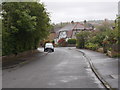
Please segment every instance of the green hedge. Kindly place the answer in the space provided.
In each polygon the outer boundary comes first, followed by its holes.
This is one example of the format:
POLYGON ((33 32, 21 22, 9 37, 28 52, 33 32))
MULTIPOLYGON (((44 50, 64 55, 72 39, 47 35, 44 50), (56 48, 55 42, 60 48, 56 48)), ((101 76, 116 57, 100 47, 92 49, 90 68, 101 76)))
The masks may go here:
POLYGON ((76 44, 76 39, 69 39, 68 42, 68 44, 76 44))

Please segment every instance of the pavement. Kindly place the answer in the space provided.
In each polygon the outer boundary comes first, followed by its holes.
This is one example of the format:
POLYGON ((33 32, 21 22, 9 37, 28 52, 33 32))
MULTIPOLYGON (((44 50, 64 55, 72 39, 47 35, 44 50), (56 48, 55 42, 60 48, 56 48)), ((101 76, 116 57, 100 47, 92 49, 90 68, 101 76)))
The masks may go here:
POLYGON ((120 83, 118 83, 120 77, 120 73, 118 72, 120 68, 120 66, 118 64, 120 59, 118 58, 111 58, 102 53, 97 52, 89 50, 83 49, 76 49, 79 51, 84 53, 87 58, 91 61, 95 69, 99 74, 101 78, 109 84, 111 88, 118 88, 120 85, 120 83))

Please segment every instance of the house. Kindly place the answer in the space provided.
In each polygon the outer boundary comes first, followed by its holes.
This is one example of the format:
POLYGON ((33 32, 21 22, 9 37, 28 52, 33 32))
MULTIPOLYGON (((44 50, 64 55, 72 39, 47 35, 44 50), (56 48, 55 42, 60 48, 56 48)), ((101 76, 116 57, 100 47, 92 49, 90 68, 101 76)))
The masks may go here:
POLYGON ((71 39, 76 39, 76 34, 80 32, 81 31, 85 31, 83 30, 89 31, 94 30, 94 26, 91 24, 86 22, 82 23, 78 22, 73 22, 72 20, 72 22, 68 24, 56 32, 56 36, 54 40, 56 44, 57 44, 57 43, 61 38, 65 38, 66 40, 67 42, 67 40, 73 38, 71 39))

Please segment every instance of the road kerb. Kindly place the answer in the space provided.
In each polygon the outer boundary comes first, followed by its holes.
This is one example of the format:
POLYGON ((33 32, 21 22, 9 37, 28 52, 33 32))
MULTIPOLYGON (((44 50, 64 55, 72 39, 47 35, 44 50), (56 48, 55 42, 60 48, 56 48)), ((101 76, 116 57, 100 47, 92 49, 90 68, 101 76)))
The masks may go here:
POLYGON ((76 50, 82 53, 84 57, 88 60, 88 64, 89 63, 92 70, 95 74, 97 77, 105 87, 107 90, 117 90, 113 88, 112 88, 107 81, 106 81, 102 78, 102 74, 101 76, 100 74, 96 69, 93 63, 92 62, 90 57, 89 57, 83 52, 79 50, 76 50))

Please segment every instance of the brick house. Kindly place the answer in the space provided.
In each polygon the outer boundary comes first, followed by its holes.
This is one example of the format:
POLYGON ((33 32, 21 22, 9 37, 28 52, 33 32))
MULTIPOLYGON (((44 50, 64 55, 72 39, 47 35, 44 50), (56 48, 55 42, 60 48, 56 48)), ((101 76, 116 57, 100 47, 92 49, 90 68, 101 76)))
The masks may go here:
POLYGON ((86 30, 86 31, 90 31, 94 30, 94 26, 92 24, 88 23, 84 22, 86 23, 74 22, 72 22, 68 24, 56 32, 56 35, 54 40, 56 44, 57 44, 57 43, 61 38, 65 38, 67 42, 68 39, 76 39, 76 35, 78 32, 86 30))

